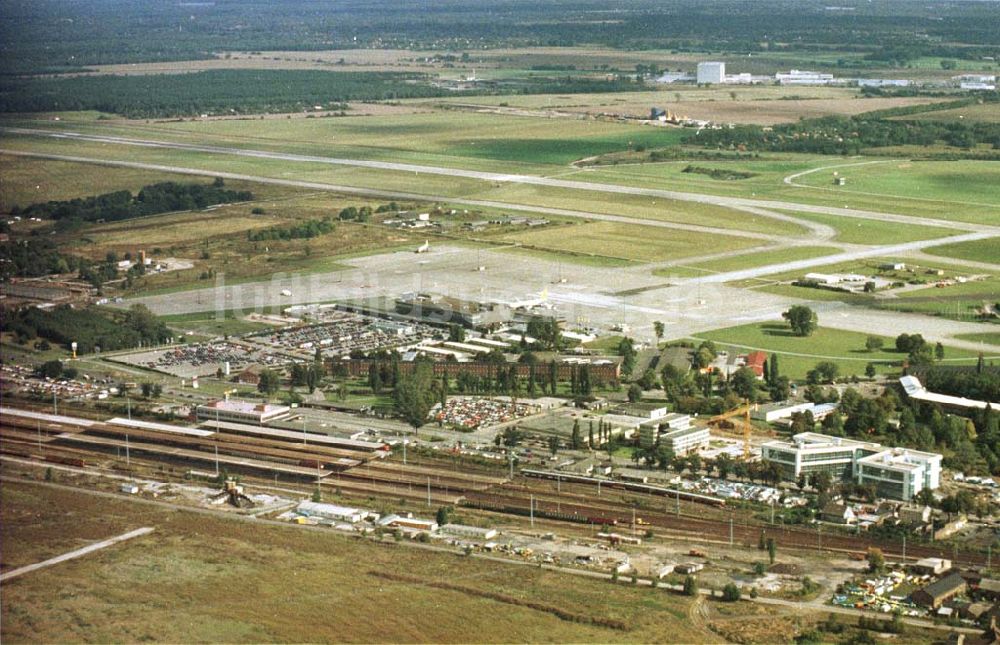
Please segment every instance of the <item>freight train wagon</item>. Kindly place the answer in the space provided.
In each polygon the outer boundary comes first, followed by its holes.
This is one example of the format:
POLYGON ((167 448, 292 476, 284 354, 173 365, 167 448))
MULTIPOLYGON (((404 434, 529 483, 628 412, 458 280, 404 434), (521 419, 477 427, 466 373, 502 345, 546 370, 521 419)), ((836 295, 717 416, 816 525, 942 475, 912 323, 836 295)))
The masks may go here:
POLYGON ((695 493, 687 491, 618 480, 605 480, 581 475, 577 475, 558 472, 528 469, 523 469, 520 473, 527 477, 564 481, 574 483, 581 483, 615 489, 619 489, 661 496, 676 497, 686 501, 720 507, 725 505, 725 500, 717 497, 695 493))

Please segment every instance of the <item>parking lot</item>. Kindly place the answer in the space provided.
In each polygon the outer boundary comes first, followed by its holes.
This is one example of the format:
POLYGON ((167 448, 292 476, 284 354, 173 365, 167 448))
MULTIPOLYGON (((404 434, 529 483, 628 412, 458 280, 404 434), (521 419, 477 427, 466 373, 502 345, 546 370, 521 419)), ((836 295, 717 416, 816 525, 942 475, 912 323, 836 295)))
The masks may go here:
POLYGON ((263 332, 245 337, 246 341, 299 355, 303 358, 311 358, 318 348, 325 357, 341 357, 356 352, 369 352, 381 349, 394 349, 415 344, 439 334, 439 331, 425 325, 391 321, 325 308, 317 308, 313 310, 303 310, 309 313, 302 320, 319 323, 294 326, 263 332))
POLYGON ((473 430, 495 426, 528 416, 535 411, 534 407, 521 403, 515 403, 493 399, 477 398, 452 397, 447 400, 443 410, 439 407, 432 412, 434 419, 448 426, 464 428, 473 430))
POLYGON ((213 375, 228 363, 232 374, 251 365, 279 367, 292 361, 291 357, 231 341, 214 341, 115 356, 114 360, 134 366, 152 369, 182 378, 213 375))

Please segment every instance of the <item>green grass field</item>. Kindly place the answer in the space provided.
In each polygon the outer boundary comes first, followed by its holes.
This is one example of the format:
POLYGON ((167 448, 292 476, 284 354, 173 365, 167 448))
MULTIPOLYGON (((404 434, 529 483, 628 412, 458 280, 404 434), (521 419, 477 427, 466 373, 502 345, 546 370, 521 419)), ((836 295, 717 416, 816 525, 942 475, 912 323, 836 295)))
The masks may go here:
MULTIPOLYGON (((841 376, 863 375, 867 364, 873 361, 880 373, 899 370, 888 363, 897 363, 905 358, 904 354, 886 350, 893 348, 894 338, 882 337, 885 349, 869 353, 865 348, 866 334, 825 327, 820 317, 818 329, 808 337, 795 337, 786 323, 778 322, 744 325, 697 334, 697 338, 711 340, 724 347, 731 347, 736 350, 759 349, 780 355, 781 372, 794 379, 802 379, 819 361, 832 361, 838 365, 841 376)), ((975 360, 975 353, 948 347, 945 359, 975 360)))
POLYGON ((923 200, 939 209, 934 216, 938 219, 982 223, 996 223, 1000 215, 1000 162, 958 160, 938 162, 905 161, 871 164, 856 168, 846 167, 836 169, 846 180, 846 186, 831 187, 830 172, 817 172, 799 177, 795 182, 840 195, 860 196, 865 195, 881 198, 892 196, 904 196, 910 200, 923 200))
POLYGON ((969 281, 964 283, 957 283, 939 288, 930 286, 926 289, 911 291, 899 294, 899 299, 914 300, 929 298, 962 298, 975 297, 990 298, 1000 296, 1000 277, 991 277, 986 279, 969 281))
POLYGON ((831 255, 838 253, 841 250, 835 247, 811 246, 796 246, 773 250, 764 248, 757 252, 709 261, 682 264, 684 268, 714 272, 724 272, 778 263, 831 255))
POLYGON ((235 335, 260 331, 275 328, 271 325, 245 320, 234 315, 232 311, 226 310, 220 318, 216 312, 212 311, 161 316, 160 319, 174 329, 185 333, 192 332, 197 335, 212 337, 224 335, 235 335))
POLYGON ((925 252, 935 255, 973 261, 1000 265, 1000 237, 974 241, 926 248, 925 252))
MULTIPOLYGON (((970 274, 967 268, 949 265, 945 259, 941 262, 933 261, 929 263, 923 260, 906 262, 906 258, 879 257, 861 260, 852 260, 833 263, 802 270, 772 274, 760 280, 766 283, 799 279, 807 272, 834 273, 850 273, 879 276, 892 281, 909 282, 922 282, 930 286, 941 279, 970 274), (882 269, 883 265, 904 261, 906 268, 900 270, 882 269), (945 271, 942 276, 935 275, 938 269, 945 271), (934 274, 928 273, 935 270, 934 274)), ((907 294, 900 294, 901 298, 907 294)))
POLYGON ((1000 122, 1000 112, 995 104, 989 103, 983 103, 947 110, 932 111, 904 117, 896 117, 900 120, 911 120, 948 122, 956 120, 971 121, 980 121, 990 123, 1000 122))
POLYGON ((943 237, 956 234, 954 229, 933 226, 903 225, 893 222, 812 213, 788 212, 796 217, 830 226, 837 230, 836 241, 852 244, 876 245, 881 244, 892 244, 943 237))
POLYGON ((956 337, 961 339, 976 342, 980 342, 997 346, 1000 346, 1000 332, 983 332, 985 333, 963 334, 956 337))
POLYGON ((15 206, 23 207, 33 203, 54 200, 65 200, 119 190, 128 190, 136 192, 145 185, 163 181, 176 180, 176 175, 143 170, 124 168, 114 170, 94 165, 26 158, 0 154, 0 210, 8 210, 15 206))
POLYGON ((834 301, 868 305, 873 304, 873 298, 869 295, 844 292, 831 290, 797 286, 790 284, 783 284, 765 283, 765 279, 748 281, 741 283, 736 283, 762 292, 808 300, 829 302, 834 301))

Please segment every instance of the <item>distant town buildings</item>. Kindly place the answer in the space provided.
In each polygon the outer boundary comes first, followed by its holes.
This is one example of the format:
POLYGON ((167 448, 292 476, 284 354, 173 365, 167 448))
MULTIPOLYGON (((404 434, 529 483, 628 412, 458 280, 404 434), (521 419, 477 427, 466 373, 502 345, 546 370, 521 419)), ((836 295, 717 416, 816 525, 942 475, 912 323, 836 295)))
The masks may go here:
POLYGON ((905 79, 858 79, 857 83, 859 87, 872 87, 876 88, 887 87, 907 87, 911 85, 912 81, 905 79))
POLYGON ((690 83, 717 85, 726 84, 732 85, 773 84, 792 86, 854 86, 862 88, 904 88, 919 85, 956 88, 973 91, 991 91, 996 89, 996 76, 989 74, 977 74, 973 73, 954 76, 949 80, 933 80, 917 82, 911 79, 885 78, 838 78, 830 73, 815 71, 794 69, 769 75, 754 75, 744 72, 733 74, 726 74, 726 63, 717 61, 702 61, 697 64, 695 76, 683 71, 665 72, 652 80, 659 84, 690 83))
POLYGON ((987 91, 992 91, 996 89, 996 75, 972 74, 965 74, 952 77, 952 81, 958 85, 960 89, 966 90, 987 91))
POLYGON ((785 73, 780 72, 775 74, 775 80, 782 85, 829 85, 834 79, 832 74, 810 71, 793 69, 785 73))

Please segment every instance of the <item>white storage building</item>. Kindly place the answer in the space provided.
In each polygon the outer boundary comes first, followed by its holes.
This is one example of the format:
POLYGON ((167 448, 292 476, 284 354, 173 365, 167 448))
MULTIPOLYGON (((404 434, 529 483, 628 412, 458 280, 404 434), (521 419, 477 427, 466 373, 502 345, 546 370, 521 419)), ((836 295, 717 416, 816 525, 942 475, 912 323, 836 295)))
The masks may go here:
POLYGON ((700 84, 721 84, 725 82, 725 62, 706 61, 697 63, 696 81, 700 84))

